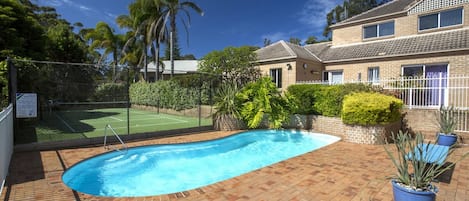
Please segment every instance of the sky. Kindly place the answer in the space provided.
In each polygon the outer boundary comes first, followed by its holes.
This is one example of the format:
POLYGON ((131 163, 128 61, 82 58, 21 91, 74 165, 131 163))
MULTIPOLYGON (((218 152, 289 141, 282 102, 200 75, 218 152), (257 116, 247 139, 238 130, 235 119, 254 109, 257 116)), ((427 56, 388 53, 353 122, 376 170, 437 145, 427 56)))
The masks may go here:
MULTIPOLYGON (((263 47, 265 37, 273 42, 281 40, 288 40, 292 37, 299 38, 304 42, 310 36, 316 36, 319 40, 324 39, 322 34, 326 21, 326 14, 343 0, 257 0, 193 0, 204 12, 203 16, 191 11, 190 24, 187 35, 181 20, 177 20, 179 44, 181 51, 181 55, 192 54, 198 59, 213 51, 219 51, 230 46, 238 47, 246 45, 263 47)), ((104 21, 113 27, 118 34, 126 32, 118 27, 115 21, 118 15, 128 15, 128 6, 134 0, 33 0, 32 2, 42 6, 48 6, 56 8, 58 14, 72 24, 80 22, 87 28, 93 28, 100 21, 104 21)), ((187 21, 187 17, 182 13, 178 16, 187 21)))

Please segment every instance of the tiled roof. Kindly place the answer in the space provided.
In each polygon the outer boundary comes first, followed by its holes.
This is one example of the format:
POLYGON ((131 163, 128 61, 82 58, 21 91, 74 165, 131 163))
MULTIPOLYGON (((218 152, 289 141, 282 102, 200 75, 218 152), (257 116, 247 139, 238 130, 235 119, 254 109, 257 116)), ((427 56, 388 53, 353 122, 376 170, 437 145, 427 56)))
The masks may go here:
POLYGON ((299 46, 282 41, 260 49, 255 52, 258 54, 258 62, 297 58, 302 58, 327 63, 359 60, 384 58, 401 56, 420 55, 434 53, 447 52, 463 50, 469 50, 469 29, 459 29, 446 31, 399 38, 382 40, 350 45, 337 46, 333 47, 331 42, 325 42, 303 46, 299 46))
POLYGON ((282 41, 277 42, 266 47, 260 49, 256 51, 258 57, 258 61, 262 61, 277 60, 283 59, 300 58, 319 61, 312 53, 307 51, 304 47, 300 46, 281 40, 282 41))
POLYGON ((324 47, 328 44, 319 47, 311 45, 304 47, 315 54, 325 63, 343 61, 359 60, 368 59, 402 56, 423 54, 461 50, 469 50, 469 29, 458 29, 460 30, 455 30, 408 37, 363 43, 361 44, 343 46, 331 47, 329 43, 328 48, 324 47))
POLYGON ((344 25, 355 22, 363 20, 376 18, 379 17, 386 16, 399 13, 406 12, 409 7, 410 6, 414 4, 412 3, 419 2, 416 0, 395 0, 393 1, 385 4, 372 9, 368 11, 352 17, 347 19, 332 26, 332 27, 344 25))

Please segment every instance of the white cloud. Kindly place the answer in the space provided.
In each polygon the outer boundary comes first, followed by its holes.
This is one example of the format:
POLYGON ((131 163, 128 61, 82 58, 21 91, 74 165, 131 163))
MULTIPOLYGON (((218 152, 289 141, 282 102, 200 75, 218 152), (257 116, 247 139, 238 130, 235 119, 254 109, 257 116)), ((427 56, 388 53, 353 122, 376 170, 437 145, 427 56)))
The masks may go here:
POLYGON ((262 40, 267 39, 271 40, 271 42, 274 42, 272 43, 279 41, 279 40, 283 40, 287 39, 288 36, 289 38, 289 34, 284 32, 278 32, 274 33, 271 33, 262 35, 261 38, 262 40))
POLYGON ((338 5, 344 2, 341 0, 308 0, 305 4, 303 9, 298 13, 299 17, 298 19, 299 23, 305 25, 304 30, 310 33, 321 34, 324 28, 327 24, 326 16, 328 12, 338 5))
POLYGON ((78 8, 83 11, 91 11, 92 9, 88 7, 83 5, 79 5, 78 8))

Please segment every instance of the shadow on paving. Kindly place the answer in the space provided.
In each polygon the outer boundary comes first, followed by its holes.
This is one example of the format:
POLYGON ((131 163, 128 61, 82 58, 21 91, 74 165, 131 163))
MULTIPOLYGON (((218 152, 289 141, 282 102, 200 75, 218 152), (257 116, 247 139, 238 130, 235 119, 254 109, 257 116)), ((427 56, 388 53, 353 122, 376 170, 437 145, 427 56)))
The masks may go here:
POLYGON ((6 182, 7 186, 33 181, 40 180, 45 178, 44 165, 42 162, 41 154, 37 151, 32 152, 15 152, 11 159, 9 171, 6 182))

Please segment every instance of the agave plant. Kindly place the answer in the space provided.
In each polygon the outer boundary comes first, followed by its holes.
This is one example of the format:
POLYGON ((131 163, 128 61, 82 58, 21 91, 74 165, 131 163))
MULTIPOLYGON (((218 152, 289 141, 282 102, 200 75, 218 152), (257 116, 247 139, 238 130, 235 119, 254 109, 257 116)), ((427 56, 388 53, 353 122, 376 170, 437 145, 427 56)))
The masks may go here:
POLYGON ((217 110, 214 115, 215 124, 215 128, 219 130, 235 130, 243 128, 243 122, 241 121, 240 104, 237 97, 239 90, 236 84, 232 83, 224 83, 218 90, 216 94, 215 101, 215 109, 217 110))
MULTIPOLYGON (((417 133, 414 137, 407 132, 400 131, 396 134, 392 133, 392 138, 397 152, 395 153, 391 149, 387 141, 384 147, 386 152, 390 158, 397 170, 394 180, 404 187, 418 191, 434 191, 435 189, 431 183, 436 178, 447 170, 452 168, 457 162, 446 164, 446 155, 429 155, 436 146, 432 146, 431 142, 425 142, 422 133, 417 133), (432 163, 428 163, 430 157, 434 157, 433 160, 439 162, 432 163)), ((469 153, 465 153, 459 160, 463 159, 469 155, 469 153)), ((450 155, 453 150, 450 148, 447 155, 450 155)))
POLYGON ((455 135, 454 131, 457 125, 457 122, 453 115, 454 115, 454 108, 453 106, 449 106, 447 107, 441 106, 439 111, 439 115, 438 122, 440 133, 443 133, 449 135, 455 135))

